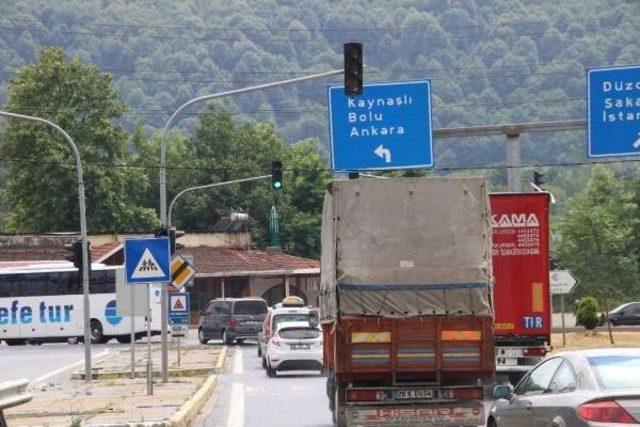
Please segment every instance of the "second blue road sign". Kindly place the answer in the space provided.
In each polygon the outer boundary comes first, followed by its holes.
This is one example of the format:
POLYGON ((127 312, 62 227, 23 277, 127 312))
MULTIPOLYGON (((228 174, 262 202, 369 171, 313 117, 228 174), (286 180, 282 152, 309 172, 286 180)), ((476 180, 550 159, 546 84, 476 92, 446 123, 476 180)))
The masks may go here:
POLYGON ((640 155, 640 66, 630 66, 628 67, 615 67, 592 69, 587 72, 587 116, 588 152, 589 157, 640 155))

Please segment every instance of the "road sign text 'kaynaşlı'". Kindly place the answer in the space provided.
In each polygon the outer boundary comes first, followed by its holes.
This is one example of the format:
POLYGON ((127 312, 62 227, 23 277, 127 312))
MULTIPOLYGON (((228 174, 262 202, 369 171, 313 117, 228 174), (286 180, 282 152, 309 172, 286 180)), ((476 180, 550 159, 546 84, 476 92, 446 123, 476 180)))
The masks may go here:
POLYGON ((332 168, 336 171, 350 171, 378 169, 399 169, 432 167, 433 163, 432 136, 429 81, 410 81, 366 84, 362 95, 347 97, 342 86, 333 86, 329 88, 329 112, 332 155, 332 168))

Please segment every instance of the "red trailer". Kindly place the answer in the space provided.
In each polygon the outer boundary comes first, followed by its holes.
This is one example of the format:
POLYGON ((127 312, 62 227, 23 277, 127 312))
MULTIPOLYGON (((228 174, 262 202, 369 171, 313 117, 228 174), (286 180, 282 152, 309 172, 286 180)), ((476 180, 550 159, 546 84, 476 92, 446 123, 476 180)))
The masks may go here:
POLYGON ((551 319, 551 303, 549 281, 549 193, 498 193, 490 195, 492 215, 492 254, 494 285, 494 290, 496 371, 509 377, 512 382, 516 381, 545 356, 550 345, 551 319))

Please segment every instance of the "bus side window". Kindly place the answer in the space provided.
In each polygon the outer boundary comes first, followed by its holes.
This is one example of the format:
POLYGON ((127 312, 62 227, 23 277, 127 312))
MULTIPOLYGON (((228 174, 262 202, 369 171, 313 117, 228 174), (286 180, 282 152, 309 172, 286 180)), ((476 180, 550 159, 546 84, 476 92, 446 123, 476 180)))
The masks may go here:
POLYGON ((19 292, 20 296, 42 296, 47 295, 48 281, 48 274, 23 274, 20 283, 20 290, 19 292))
POLYGON ((0 275, 0 298, 16 297, 20 295, 20 287, 19 285, 20 275, 9 274, 5 275, 0 275))

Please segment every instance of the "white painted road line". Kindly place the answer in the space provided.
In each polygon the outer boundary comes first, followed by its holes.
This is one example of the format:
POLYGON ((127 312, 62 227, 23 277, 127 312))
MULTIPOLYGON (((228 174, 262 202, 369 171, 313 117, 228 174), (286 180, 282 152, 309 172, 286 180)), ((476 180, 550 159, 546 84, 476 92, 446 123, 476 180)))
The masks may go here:
MULTIPOLYGON (((82 360, 72 364, 62 367, 37 378, 31 381, 30 382, 32 386, 36 386, 52 377, 56 376, 68 370, 71 370, 77 367, 84 366, 84 360, 82 360)), ((110 351, 108 348, 103 351, 93 356, 92 355, 92 360, 98 359, 107 355, 110 351)))
POLYGON ((241 383, 233 383, 232 386, 230 398, 230 405, 228 418, 227 423, 227 427, 244 427, 244 415, 245 411, 244 406, 244 385, 241 383))
POLYGON ((239 347, 235 349, 234 361, 233 374, 242 374, 244 373, 243 362, 243 356, 242 351, 239 347))

